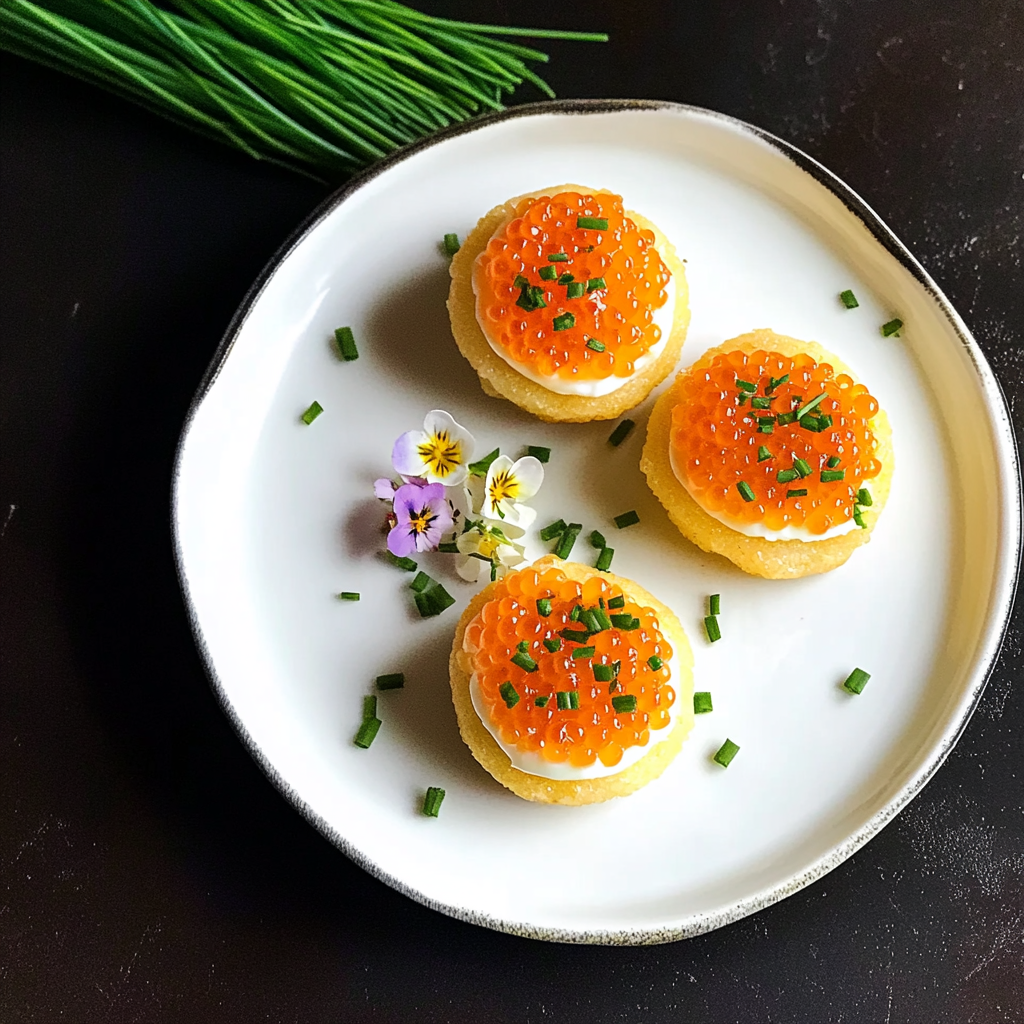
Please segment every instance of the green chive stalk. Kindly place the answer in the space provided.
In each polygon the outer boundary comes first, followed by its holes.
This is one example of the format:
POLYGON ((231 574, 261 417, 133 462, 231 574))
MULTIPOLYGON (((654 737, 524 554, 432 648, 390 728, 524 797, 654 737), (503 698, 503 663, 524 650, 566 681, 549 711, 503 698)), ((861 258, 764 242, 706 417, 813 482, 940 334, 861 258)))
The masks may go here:
POLYGON ((606 42, 606 34, 474 24, 429 16, 391 0, 122 0, 0 0, 0 47, 102 87, 182 125, 250 154, 328 181, 344 177, 426 134, 486 111, 503 109, 503 100, 528 81, 550 97, 555 94, 528 64, 547 62, 547 54, 504 37, 606 42))

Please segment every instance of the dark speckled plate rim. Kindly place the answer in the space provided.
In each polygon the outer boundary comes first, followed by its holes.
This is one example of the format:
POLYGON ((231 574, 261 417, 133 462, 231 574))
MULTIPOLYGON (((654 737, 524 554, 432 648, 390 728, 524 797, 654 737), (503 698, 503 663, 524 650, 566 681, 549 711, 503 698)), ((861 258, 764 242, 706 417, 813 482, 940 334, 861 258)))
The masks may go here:
POLYGON ((824 166, 788 142, 736 118, 691 105, 651 100, 597 100, 575 99, 522 105, 452 126, 396 152, 349 181, 321 203, 273 255, 240 304, 198 388, 186 418, 178 444, 172 478, 171 524, 176 567, 189 622, 214 692, 246 748, 270 780, 315 828, 368 873, 419 903, 457 919, 515 935, 556 942, 617 945, 656 944, 694 936, 727 925, 789 896, 834 869, 877 833, 928 783, 962 734, 981 697, 997 660, 1006 631, 1020 573, 1022 516, 1018 453, 1005 397, 979 346, 931 277, 866 202, 824 166), (1001 489, 1009 512, 1000 548, 1012 547, 1014 570, 997 594, 999 628, 989 629, 972 685, 969 705, 911 781, 868 822, 808 868, 750 898, 713 912, 697 914, 660 928, 581 931, 500 919, 466 907, 437 902, 381 869, 315 811, 284 780, 249 733, 224 691, 191 597, 179 532, 179 486, 186 442, 198 410, 224 366, 251 311, 274 273, 311 231, 363 186, 413 155, 457 137, 509 120, 545 115, 585 115, 632 111, 671 111, 721 121, 772 146, 842 202, 861 221, 877 242, 909 272, 942 310, 972 362, 988 404, 997 447, 1009 471, 1001 489))

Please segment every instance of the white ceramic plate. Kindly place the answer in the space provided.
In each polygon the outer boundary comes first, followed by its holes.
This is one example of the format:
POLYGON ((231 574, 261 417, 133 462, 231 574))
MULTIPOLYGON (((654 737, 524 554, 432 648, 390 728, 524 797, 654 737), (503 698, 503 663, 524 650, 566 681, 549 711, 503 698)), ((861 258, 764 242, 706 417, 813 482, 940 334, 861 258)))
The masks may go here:
POLYGON ((825 169, 781 141, 719 114, 663 103, 571 102, 518 109, 449 131, 385 162, 332 197, 278 254, 246 298, 198 394, 181 441, 174 488, 174 524, 180 576, 196 634, 216 690, 249 749, 289 799, 351 858, 409 896, 456 917, 515 933, 564 941, 630 943, 663 941, 703 932, 757 910, 811 882, 855 851, 912 798, 948 754, 980 696, 1010 609, 1021 536, 1014 444, 999 388, 964 325, 918 264, 865 204, 825 169), (484 393, 451 339, 445 306, 449 273, 437 243, 446 231, 465 236, 483 213, 510 196, 567 181, 612 189, 661 226, 687 260, 693 316, 681 366, 723 340, 759 326, 822 342, 856 370, 891 416, 897 465, 891 497, 870 544, 828 575, 781 583, 752 578, 683 540, 646 487, 638 466, 649 402, 637 409, 638 430, 617 450, 607 446, 611 423, 549 426, 484 393), (522 802, 490 779, 461 743, 449 694, 446 660, 455 621, 474 588, 458 581, 449 555, 431 554, 422 564, 458 597, 458 605, 435 620, 416 616, 405 574, 379 561, 381 507, 372 496, 372 479, 388 473, 391 442, 438 406, 473 430, 484 452, 496 445, 513 454, 528 442, 553 448, 537 526, 561 516, 614 535, 615 571, 636 579, 677 611, 695 646, 697 689, 713 691, 714 704, 663 777, 629 798, 580 809, 522 802), (375 675, 404 670, 407 687, 380 695, 381 733, 368 752, 351 744, 375 675), (723 641, 710 647, 700 629, 705 597, 721 592, 723 641), (362 355, 345 365, 331 351, 332 330, 351 324, 362 355), (839 685, 855 665, 873 673, 864 694, 851 698, 839 685), (418 813, 428 784, 448 791, 438 820, 418 813), (727 771, 709 759, 727 736, 742 747, 727 771), (878 327, 896 314, 908 325, 900 338, 882 339, 878 327), (642 524, 618 533, 610 518, 634 507, 642 524), (314 398, 326 411, 308 428, 298 418, 314 398), (836 299, 841 289, 854 288, 861 308, 847 312, 836 299), (358 605, 333 599, 342 589, 362 592, 358 605))

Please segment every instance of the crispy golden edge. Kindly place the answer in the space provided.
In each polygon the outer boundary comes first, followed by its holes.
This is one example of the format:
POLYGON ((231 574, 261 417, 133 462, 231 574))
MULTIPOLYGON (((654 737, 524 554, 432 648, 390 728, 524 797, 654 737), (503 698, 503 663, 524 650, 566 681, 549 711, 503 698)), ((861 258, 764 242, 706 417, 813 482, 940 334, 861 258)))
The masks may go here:
POLYGON ((676 290, 673 326, 662 354, 617 390, 606 396, 592 397, 556 394, 517 372, 493 351, 477 322, 472 280, 474 263, 500 225, 511 218, 519 200, 570 191, 599 194, 609 191, 589 189, 581 185, 566 184, 517 196, 494 208, 482 218, 452 259, 450 270, 452 282, 447 303, 454 337, 459 349, 478 373, 484 392, 492 396, 505 398, 547 422, 582 422, 615 418, 639 404, 672 370, 678 361, 690 318, 685 268, 672 244, 654 224, 635 212, 627 211, 627 215, 642 228, 654 233, 659 254, 672 272, 676 290))
POLYGON ((640 465, 652 490, 682 534, 704 551, 723 555, 745 572, 770 579, 788 579, 827 572, 843 564, 858 547, 867 542, 888 497, 894 468, 891 430, 885 412, 880 409, 871 422, 871 428, 879 441, 878 455, 883 470, 871 483, 873 505, 863 511, 866 528, 819 541, 772 541, 746 536, 724 525, 703 510, 680 483, 672 470, 669 453, 672 408, 676 404, 684 375, 702 369, 718 354, 739 349, 749 352, 761 349, 792 357, 804 351, 816 360, 830 363, 838 373, 847 373, 856 380, 856 375, 836 357, 816 343, 800 341, 763 328, 733 339, 708 351, 693 367, 680 373, 672 387, 658 398, 649 420, 647 437, 640 465))
POLYGON ((603 575, 611 584, 616 584, 633 600, 656 611, 662 632, 669 638, 678 659, 679 677, 671 680, 681 714, 668 737, 652 747, 650 753, 618 774, 597 779, 575 781, 549 780, 523 772, 513 767, 510 760, 479 719, 470 696, 470 658, 463 650, 463 639, 468 626, 493 594, 496 584, 489 584, 470 603, 461 617, 455 633, 450 659, 450 677, 453 700, 462 737, 479 763, 500 783, 522 798, 539 802, 575 805, 595 803, 630 794, 659 776, 678 753, 693 724, 693 655, 686 635, 674 612, 633 581, 577 563, 563 562, 555 556, 545 556, 533 565, 539 572, 556 565, 570 578, 582 582, 594 575, 603 575))

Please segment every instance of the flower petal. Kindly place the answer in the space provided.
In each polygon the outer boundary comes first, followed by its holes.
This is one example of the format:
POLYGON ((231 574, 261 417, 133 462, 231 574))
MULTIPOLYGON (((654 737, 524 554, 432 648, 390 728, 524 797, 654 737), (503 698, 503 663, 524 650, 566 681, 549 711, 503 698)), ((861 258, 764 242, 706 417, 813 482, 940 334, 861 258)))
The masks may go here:
POLYGON ((479 582, 481 577, 485 572, 489 577, 489 563, 478 559, 468 555, 462 555, 457 560, 456 569, 461 578, 469 582, 474 583, 479 582))
POLYGON ((410 531, 408 525, 399 523, 388 533, 387 544, 388 550, 397 557, 405 557, 413 554, 416 550, 415 536, 410 531))
POLYGON ((392 452, 392 463, 396 471, 404 476, 424 476, 426 472, 425 464, 419 453, 419 448, 427 439, 423 432, 414 430, 402 434, 395 442, 392 452))
POLYGON ((473 475, 468 475, 465 480, 464 484, 464 488, 471 515, 480 515, 485 493, 485 482, 483 478, 473 475))
POLYGON ((535 456, 525 456, 516 461, 510 469, 517 482, 519 488, 514 500, 524 501, 534 496, 541 487, 544 477, 544 471, 542 463, 535 456))
POLYGON ((433 410, 427 414, 424 423, 424 439, 417 454, 424 466, 423 475, 429 480, 442 483, 448 486, 457 486, 465 480, 468 466, 475 448, 475 441, 470 433, 443 410, 433 410))

